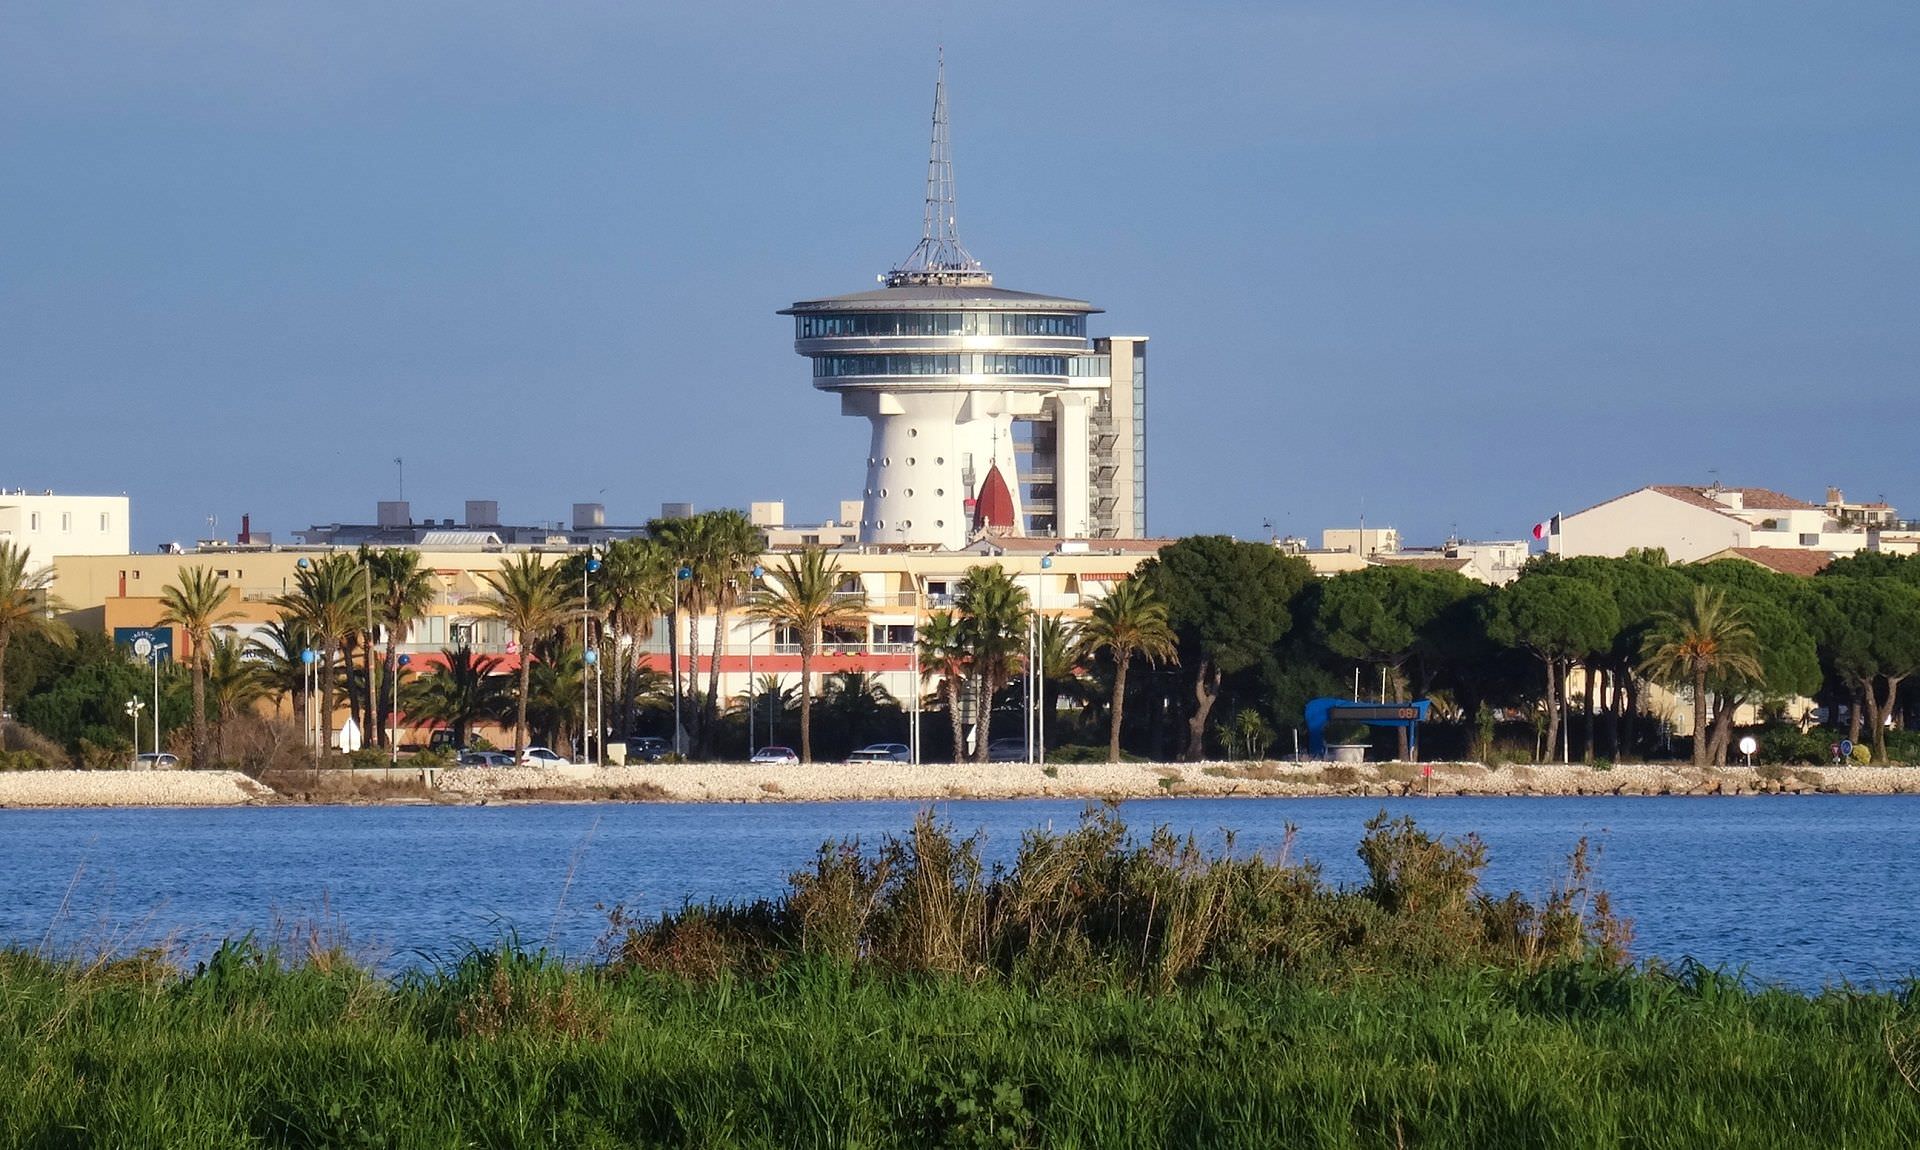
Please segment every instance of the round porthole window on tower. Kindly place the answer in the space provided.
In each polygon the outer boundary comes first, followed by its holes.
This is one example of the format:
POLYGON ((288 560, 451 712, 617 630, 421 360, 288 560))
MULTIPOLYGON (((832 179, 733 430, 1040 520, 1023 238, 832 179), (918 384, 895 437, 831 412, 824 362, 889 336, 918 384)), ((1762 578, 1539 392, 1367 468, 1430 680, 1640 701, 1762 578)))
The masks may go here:
POLYGON ((888 495, 888 490, 884 488, 880 490, 880 497, 885 499, 888 495))
POLYGON ((914 457, 907 457, 906 463, 909 467, 913 466, 917 463, 917 459, 914 457))
POLYGON ((914 494, 913 489, 905 489, 903 494, 910 499, 914 494))
POLYGON ((891 462, 890 457, 886 457, 882 459, 882 466, 891 467, 891 462))
POLYGON ((936 457, 936 465, 944 465, 944 457, 936 457))
POLYGON ((917 437, 918 433, 917 428, 909 428, 909 437, 917 437))

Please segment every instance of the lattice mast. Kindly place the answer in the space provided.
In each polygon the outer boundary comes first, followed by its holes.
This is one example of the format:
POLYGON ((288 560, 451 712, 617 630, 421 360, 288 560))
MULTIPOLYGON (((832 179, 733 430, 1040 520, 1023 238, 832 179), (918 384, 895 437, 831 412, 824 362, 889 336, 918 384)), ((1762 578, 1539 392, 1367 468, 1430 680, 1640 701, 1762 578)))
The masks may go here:
POLYGON ((909 256, 885 276, 888 287, 916 284, 991 284, 991 276, 961 243, 957 232, 954 181, 944 76, 944 49, 939 52, 921 240, 909 256))

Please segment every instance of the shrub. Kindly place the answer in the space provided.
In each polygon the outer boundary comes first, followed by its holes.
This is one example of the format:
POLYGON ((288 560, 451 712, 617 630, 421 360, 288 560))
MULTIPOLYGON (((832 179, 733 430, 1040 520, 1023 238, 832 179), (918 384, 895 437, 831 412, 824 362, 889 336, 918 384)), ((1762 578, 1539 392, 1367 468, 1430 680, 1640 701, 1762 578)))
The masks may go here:
POLYGON ((1864 743, 1854 745, 1851 754, 1851 760, 1854 765, 1864 766, 1872 764, 1872 747, 1864 743))
MULTIPOLYGON (((1108 749, 1106 745, 1071 744, 1047 750, 1045 758, 1047 762, 1067 765, 1107 763, 1108 759, 1108 749)), ((1142 763, 1152 761, 1147 758, 1122 750, 1121 761, 1131 763, 1142 763)))
POLYGON ((31 751, 0 751, 0 772, 34 771, 52 769, 56 769, 39 755, 31 751))
POLYGON ((1760 763, 1785 765, 1808 764, 1823 764, 1831 759, 1831 745, 1839 740, 1838 735, 1823 728, 1815 728, 1805 733, 1791 725, 1765 729, 1759 733, 1759 748, 1757 759, 1760 763))
POLYGON ((1890 730, 1885 733, 1889 762, 1904 764, 1920 764, 1920 731, 1890 730))

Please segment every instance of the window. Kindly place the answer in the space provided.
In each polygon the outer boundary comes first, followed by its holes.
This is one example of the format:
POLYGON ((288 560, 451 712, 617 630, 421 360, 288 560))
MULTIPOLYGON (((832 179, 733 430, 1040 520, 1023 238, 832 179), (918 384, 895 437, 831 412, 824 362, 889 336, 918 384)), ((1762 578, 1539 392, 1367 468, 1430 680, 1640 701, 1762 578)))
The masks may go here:
POLYGON ((72 528, 72 517, 70 512, 61 512, 61 531, 64 533, 70 533, 72 528))
POLYGON ((28 530, 35 532, 40 531, 40 517, 38 512, 30 512, 28 530))
POLYGON ((109 530, 109 513, 102 512, 99 517, 99 529, 103 534, 109 530))
POLYGON ((872 355, 820 356, 813 359, 814 377, 968 375, 1033 375, 1066 377, 1070 357, 1047 355, 956 354, 876 354, 872 355))
POLYGON ((1814 534, 1803 533, 1799 535, 1799 541, 1801 546, 1810 547, 1818 546, 1819 542, 1819 534, 1814 534))
POLYGON ((870 312, 796 317, 796 339, 855 337, 920 336, 943 337, 979 335, 1042 336, 1081 338, 1085 336, 1085 314, 1076 313, 1024 313, 989 311, 918 311, 910 312, 870 312))

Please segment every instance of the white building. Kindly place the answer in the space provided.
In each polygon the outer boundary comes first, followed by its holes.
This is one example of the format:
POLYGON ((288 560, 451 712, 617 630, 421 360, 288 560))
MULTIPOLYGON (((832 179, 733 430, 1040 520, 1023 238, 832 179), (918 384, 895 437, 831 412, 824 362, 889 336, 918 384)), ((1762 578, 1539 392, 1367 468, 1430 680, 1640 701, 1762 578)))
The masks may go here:
POLYGON ((812 360, 814 387, 838 395, 843 413, 872 423, 857 538, 866 544, 930 544, 955 550, 982 533, 1067 539, 1138 538, 1144 535, 1145 336, 1088 338, 1087 319, 1101 310, 1086 301, 997 288, 990 273, 962 247, 956 232, 943 70, 936 91, 922 240, 905 261, 884 276, 878 290, 798 301, 780 313, 795 317, 795 352, 812 360))
POLYGON ((67 496, 47 491, 31 493, 23 489, 0 489, 0 541, 28 551, 28 572, 49 568, 56 556, 122 555, 130 552, 130 500, 125 496, 67 496))
POLYGON ((1849 555, 1869 547, 1872 541, 1865 527, 1843 524, 1827 509, 1764 488, 1660 485, 1639 489, 1573 514, 1555 517, 1548 534, 1548 551, 1559 556, 1624 556, 1629 550, 1661 548, 1672 562, 1690 562, 1730 548, 1779 548, 1822 552, 1834 556, 1849 555))

